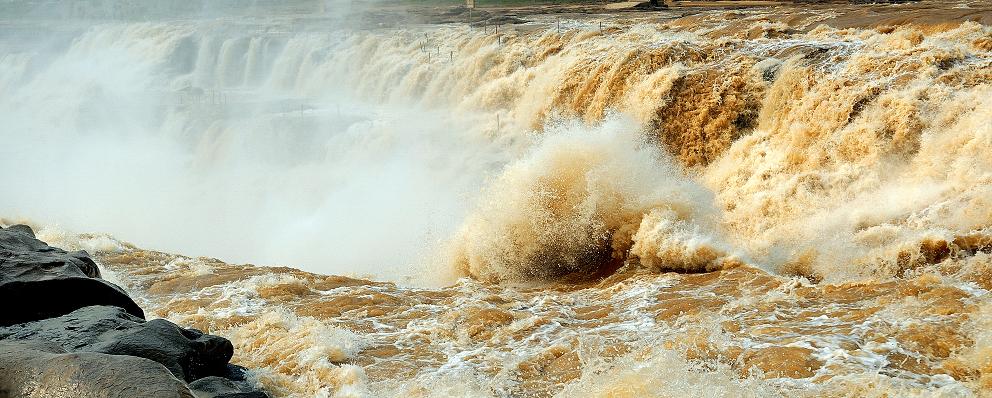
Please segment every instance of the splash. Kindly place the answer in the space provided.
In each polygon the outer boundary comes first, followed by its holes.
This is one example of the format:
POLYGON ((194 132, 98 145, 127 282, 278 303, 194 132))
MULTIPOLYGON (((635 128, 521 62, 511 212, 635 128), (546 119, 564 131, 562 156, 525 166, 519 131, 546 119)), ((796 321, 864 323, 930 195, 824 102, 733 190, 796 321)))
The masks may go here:
POLYGON ((707 243, 711 238, 700 226, 716 231, 717 210, 712 207, 712 193, 687 178, 667 155, 645 140, 633 122, 627 119, 611 118, 599 127, 585 128, 575 124, 552 127, 545 131, 532 150, 508 166, 481 194, 485 199, 466 221, 453 244, 454 264, 467 274, 489 280, 515 280, 552 279, 575 273, 594 275, 613 261, 624 261, 631 250, 646 266, 689 271, 720 269, 720 259, 726 255, 707 243))

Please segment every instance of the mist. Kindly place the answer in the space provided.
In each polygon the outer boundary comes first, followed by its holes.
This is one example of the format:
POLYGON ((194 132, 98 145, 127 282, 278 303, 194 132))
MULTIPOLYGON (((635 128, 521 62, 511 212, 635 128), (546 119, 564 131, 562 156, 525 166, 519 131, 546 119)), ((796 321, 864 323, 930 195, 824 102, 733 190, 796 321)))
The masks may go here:
MULTIPOLYGON (((436 105, 426 106, 401 94, 387 99, 362 97, 355 89, 361 67, 338 59, 359 45, 341 25, 303 32, 275 17, 236 25, 209 18, 215 10, 186 6, 177 11, 164 6, 136 18, 147 22, 75 19, 70 22, 38 19, 10 23, 0 41, 0 178, 5 184, 0 199, 0 217, 54 226, 77 232, 103 232, 150 249, 267 265, 294 265, 310 271, 402 281, 417 273, 440 240, 457 228, 487 177, 505 165, 518 142, 492 139, 487 116, 436 105), (197 15, 198 19, 165 23, 152 20, 162 15, 197 15)), ((357 12, 353 2, 304 3, 324 8, 331 15, 357 12)), ((69 17, 64 5, 55 4, 50 11, 34 8, 24 14, 69 17)), ((104 4, 88 10, 92 18, 105 8, 104 4)))

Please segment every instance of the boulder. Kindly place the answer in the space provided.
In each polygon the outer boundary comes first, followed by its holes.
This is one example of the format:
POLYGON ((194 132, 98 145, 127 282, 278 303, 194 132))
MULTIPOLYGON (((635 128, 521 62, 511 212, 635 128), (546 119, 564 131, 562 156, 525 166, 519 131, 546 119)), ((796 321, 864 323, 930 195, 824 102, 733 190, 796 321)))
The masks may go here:
POLYGON ((128 355, 152 360, 165 366, 176 377, 186 381, 192 381, 211 376, 226 376, 230 373, 228 363, 233 354, 233 345, 225 338, 205 334, 194 329, 184 329, 173 323, 162 319, 147 321, 132 315, 120 308, 107 306, 91 306, 82 308, 60 317, 0 328, 0 340, 32 340, 49 341, 70 352, 91 352, 116 355, 128 355))
POLYGON ((55 344, 38 341, 0 341, 0 398, 124 398, 145 397, 168 398, 196 398, 185 384, 159 363, 143 358, 95 353, 67 353, 55 344))
POLYGON ((96 264, 85 251, 67 252, 50 246, 34 237, 33 231, 27 226, 20 225, 0 229, 0 303, 5 303, 4 311, 0 313, 0 326, 4 326, 61 316, 83 307, 94 305, 106 305, 120 307, 135 317, 143 318, 144 314, 140 307, 119 287, 100 278, 100 272, 96 264))

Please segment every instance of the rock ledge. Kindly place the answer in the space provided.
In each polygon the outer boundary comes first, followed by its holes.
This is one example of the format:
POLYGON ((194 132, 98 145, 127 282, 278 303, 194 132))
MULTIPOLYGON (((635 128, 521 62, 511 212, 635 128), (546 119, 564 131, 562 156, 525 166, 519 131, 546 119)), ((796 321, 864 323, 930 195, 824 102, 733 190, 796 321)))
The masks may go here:
POLYGON ((193 329, 186 329, 163 319, 146 321, 142 309, 119 287, 102 279, 99 268, 85 251, 69 252, 50 246, 35 238, 30 226, 16 225, 0 229, 0 301, 6 304, 0 315, 0 398, 67 398, 74 397, 129 398, 133 397, 180 398, 268 398, 267 394, 257 389, 247 378, 245 369, 229 363, 234 348, 229 340, 193 329))

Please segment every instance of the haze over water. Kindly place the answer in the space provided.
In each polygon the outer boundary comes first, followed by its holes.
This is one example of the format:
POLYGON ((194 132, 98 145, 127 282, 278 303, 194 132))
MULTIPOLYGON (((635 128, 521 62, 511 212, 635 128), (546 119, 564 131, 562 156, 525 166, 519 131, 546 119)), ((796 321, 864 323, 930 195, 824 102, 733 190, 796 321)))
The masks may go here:
POLYGON ((277 396, 684 396, 986 396, 992 388, 992 256, 992 162, 992 39, 987 2, 874 6, 818 6, 572 16, 526 15, 527 23, 494 30, 482 24, 398 24, 380 4, 331 3, 244 7, 167 5, 108 15, 105 7, 10 8, 0 23, 0 216, 5 223, 24 221, 44 226, 39 236, 55 245, 89 250, 156 315, 230 338, 260 384, 277 396), (234 263, 289 266, 301 269, 238 266, 234 263))

